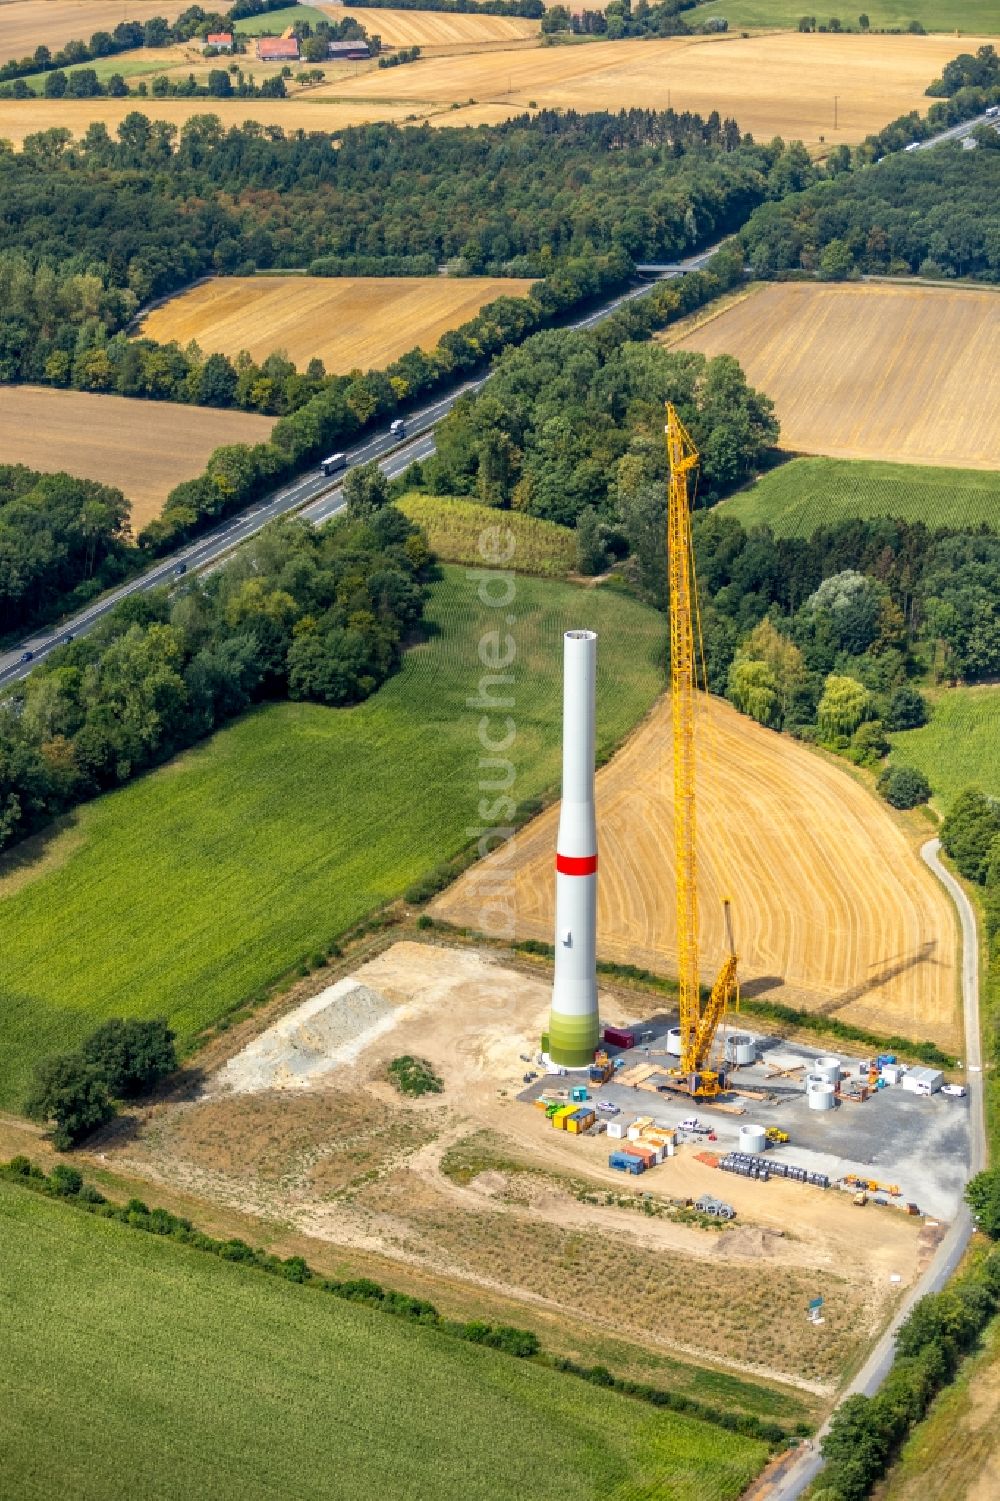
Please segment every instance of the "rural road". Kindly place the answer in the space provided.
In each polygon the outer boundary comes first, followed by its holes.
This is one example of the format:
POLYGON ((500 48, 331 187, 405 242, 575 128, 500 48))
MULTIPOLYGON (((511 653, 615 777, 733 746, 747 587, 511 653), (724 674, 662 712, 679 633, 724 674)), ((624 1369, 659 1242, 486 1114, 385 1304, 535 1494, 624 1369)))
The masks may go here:
MULTIPOLYGON (((91 632, 124 598, 171 583, 181 574, 194 573, 208 568, 279 516, 297 512, 316 524, 326 521, 343 507, 342 478, 332 483, 329 478, 310 470, 263 502, 257 503, 158 562, 146 572, 111 591, 73 617, 62 620, 57 628, 37 631, 0 656, 0 691, 23 678, 41 661, 70 638, 91 632), (21 661, 24 653, 31 652, 30 661, 21 661)), ((433 403, 405 417, 412 436, 400 442, 385 431, 346 451, 349 468, 378 459, 386 476, 394 479, 416 460, 425 458, 434 452, 433 429, 465 393, 479 390, 490 375, 461 383, 433 403)), ((565 327, 575 330, 592 329, 630 301, 650 294, 658 282, 702 267, 720 247, 716 244, 686 259, 660 269, 658 278, 620 295, 565 327)))
MULTIPOLYGON (((959 913, 962 936, 962 966, 961 981, 965 1035, 965 1061, 969 1101, 970 1149, 969 1166, 970 1176, 986 1168, 987 1160, 979 1004, 979 949, 975 913, 962 887, 940 861, 941 840, 934 838, 921 847, 921 857, 949 893, 959 913)), ((969 1209, 963 1204, 924 1274, 907 1295, 859 1373, 841 1396, 841 1401, 857 1393, 872 1396, 882 1384, 892 1364, 896 1332, 917 1300, 929 1293, 940 1291, 956 1270, 971 1237, 973 1224, 969 1209)), ((795 1501, 817 1477, 823 1467, 817 1444, 829 1426, 829 1419, 817 1436, 816 1447, 803 1448, 773 1484, 758 1494, 769 1501, 795 1501)))

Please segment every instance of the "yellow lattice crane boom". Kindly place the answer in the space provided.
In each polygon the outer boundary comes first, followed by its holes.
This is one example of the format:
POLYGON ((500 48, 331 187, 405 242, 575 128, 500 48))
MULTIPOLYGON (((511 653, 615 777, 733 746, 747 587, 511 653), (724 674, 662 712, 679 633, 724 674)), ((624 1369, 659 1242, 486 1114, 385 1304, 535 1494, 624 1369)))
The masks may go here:
POLYGON ((674 778, 674 816, 681 1055, 679 1073, 692 1095, 715 1096, 723 1085, 719 1071, 710 1068, 712 1044, 729 1005, 738 998, 737 962, 728 900, 725 905, 728 954, 703 1012, 700 1003, 697 868, 695 697, 698 670, 695 648, 696 591, 692 548, 688 475, 698 467, 699 454, 672 404, 667 403, 666 437, 669 475, 668 518, 668 553, 671 689, 674 778))

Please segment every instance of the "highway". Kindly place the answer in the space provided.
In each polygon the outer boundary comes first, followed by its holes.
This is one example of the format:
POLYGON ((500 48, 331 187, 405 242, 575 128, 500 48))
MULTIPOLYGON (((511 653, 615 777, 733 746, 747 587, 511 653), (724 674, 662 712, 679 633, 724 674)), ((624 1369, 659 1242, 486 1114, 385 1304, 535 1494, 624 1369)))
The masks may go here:
MULTIPOLYGON (((124 598, 174 582, 183 575, 207 570, 279 516, 298 512, 316 525, 327 520, 343 507, 343 472, 335 481, 313 470, 283 488, 155 563, 150 569, 109 592, 75 616, 62 620, 58 626, 39 629, 0 656, 0 690, 10 687, 59 646, 94 629, 124 598)), ((460 383, 429 405, 405 416, 410 436, 400 441, 386 430, 345 451, 349 467, 380 459, 383 472, 391 479, 402 473, 411 463, 434 453, 433 429, 464 393, 481 389, 489 374, 474 380, 460 383)), ((720 247, 716 244, 685 260, 662 267, 658 278, 617 296, 565 327, 576 330, 592 329, 630 301, 650 294, 661 281, 702 267, 720 247)))
MULTIPOLYGON (((940 839, 932 839, 921 847, 921 857, 937 878, 943 884, 957 907, 962 931, 962 965, 961 982, 965 1035, 965 1059, 969 1106, 970 1144, 969 1168, 970 1176, 987 1167, 987 1155, 979 1003, 979 948, 975 913, 964 891, 940 860, 940 839)), ((858 1393, 871 1396, 877 1392, 892 1365, 896 1332, 919 1298, 941 1290, 954 1273, 968 1245, 974 1227, 970 1210, 963 1204, 922 1277, 908 1293, 864 1365, 839 1400, 858 1393)), ((768 1501, 796 1501, 820 1473, 823 1463, 817 1447, 829 1426, 829 1418, 812 1446, 804 1447, 763 1492, 768 1501)))
POLYGON ((915 149, 925 150, 949 141, 961 139, 970 134, 973 129, 979 125, 984 124, 991 125, 1000 132, 1000 119, 985 113, 972 119, 950 127, 929 139, 918 144, 915 149))

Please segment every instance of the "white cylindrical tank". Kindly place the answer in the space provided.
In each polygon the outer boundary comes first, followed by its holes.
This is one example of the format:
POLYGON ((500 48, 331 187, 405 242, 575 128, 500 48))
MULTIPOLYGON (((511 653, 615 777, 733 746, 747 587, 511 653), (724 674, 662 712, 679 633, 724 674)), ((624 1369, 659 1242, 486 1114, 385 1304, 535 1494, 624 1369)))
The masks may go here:
POLYGON ((835 1085, 841 1081, 841 1061, 835 1056, 826 1056, 815 1060, 812 1069, 813 1074, 824 1081, 835 1085))
POLYGON ((747 1124, 739 1127, 739 1150, 746 1153, 757 1154, 763 1153, 766 1148, 766 1133, 764 1127, 756 1124, 747 1124))
POLYGON ((678 1027, 670 1028, 667 1034, 666 1045, 668 1054, 672 1056, 680 1057, 682 1052, 682 1040, 681 1029, 678 1027))
POLYGON ((831 1083, 823 1081, 812 1084, 807 1091, 807 1098, 809 1109, 817 1111, 832 1110, 836 1104, 836 1087, 831 1083))
POLYGON ((567 1067, 584 1067, 591 1062, 599 1040, 599 1024, 596 973, 597 844, 594 796, 597 634, 587 630, 571 630, 564 634, 563 761, 561 807, 557 838, 556 872, 555 971, 549 1029, 549 1047, 552 1060, 567 1067))
POLYGON ((756 1053, 756 1045, 752 1036, 745 1034, 732 1034, 727 1038, 725 1049, 727 1061, 734 1065, 741 1066, 751 1064, 755 1061, 756 1053))

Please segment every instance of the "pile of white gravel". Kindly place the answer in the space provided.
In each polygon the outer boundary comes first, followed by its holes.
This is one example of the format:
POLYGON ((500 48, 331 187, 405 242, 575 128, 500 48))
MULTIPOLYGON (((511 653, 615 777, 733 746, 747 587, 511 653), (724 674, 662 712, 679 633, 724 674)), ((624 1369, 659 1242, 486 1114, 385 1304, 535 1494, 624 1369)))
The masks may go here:
POLYGON ((338 1067, 351 1063, 372 1040, 393 1026, 397 1010, 383 995, 348 976, 308 1000, 280 1020, 223 1066, 216 1078, 217 1089, 238 1093, 307 1086, 338 1067))

